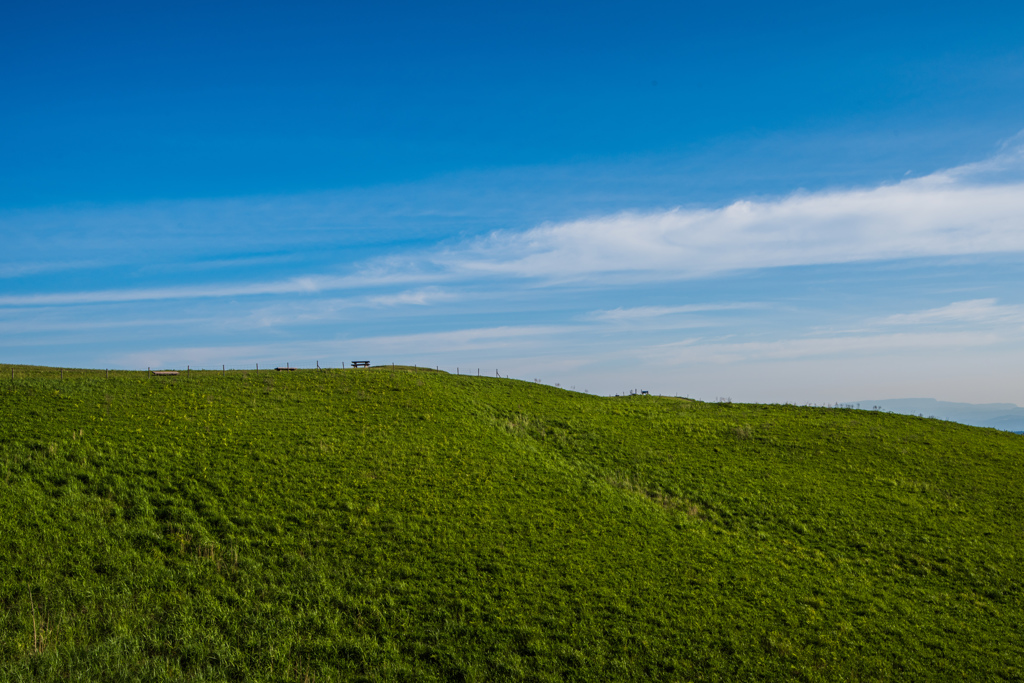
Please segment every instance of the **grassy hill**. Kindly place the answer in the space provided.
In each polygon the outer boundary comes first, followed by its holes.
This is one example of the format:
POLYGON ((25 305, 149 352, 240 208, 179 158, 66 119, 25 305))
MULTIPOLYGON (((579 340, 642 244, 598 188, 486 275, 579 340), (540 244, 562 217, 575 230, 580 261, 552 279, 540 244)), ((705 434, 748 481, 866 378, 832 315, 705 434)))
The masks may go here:
POLYGON ((514 380, 457 376, 408 368, 281 373, 197 373, 164 378, 137 373, 66 372, 62 381, 54 368, 0 367, 0 680, 469 680, 1020 680, 1024 675, 1024 438, 1011 434, 900 415, 784 406, 711 404, 659 397, 600 398, 514 380))

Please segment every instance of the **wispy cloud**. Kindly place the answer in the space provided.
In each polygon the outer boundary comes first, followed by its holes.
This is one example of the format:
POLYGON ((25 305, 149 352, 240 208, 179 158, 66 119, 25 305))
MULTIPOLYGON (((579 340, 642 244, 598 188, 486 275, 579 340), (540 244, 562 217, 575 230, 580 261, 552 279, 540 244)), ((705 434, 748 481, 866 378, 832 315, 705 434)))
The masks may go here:
POLYGON ((456 293, 436 288, 423 288, 425 289, 410 290, 386 295, 372 296, 367 299, 368 303, 381 306, 394 306, 407 305, 424 306, 435 303, 451 301, 459 297, 456 293))
POLYGON ((210 318, 184 318, 176 317, 166 318, 90 319, 83 320, 79 318, 68 320, 52 316, 32 319, 19 316, 14 320, 0 319, 0 333, 12 342, 17 336, 44 332, 48 333, 63 332, 80 332, 94 330, 132 329, 192 326, 212 326, 216 321, 210 318))
POLYGON ((264 282, 167 287, 114 289, 90 291, 0 296, 0 306, 39 306, 169 300, 284 294, 308 294, 339 290, 391 285, 421 281, 430 277, 413 274, 369 272, 351 276, 325 276, 317 275, 264 282))
POLYGON ((179 260, 166 263, 159 263, 143 266, 138 269, 142 272, 172 272, 179 273, 183 271, 207 271, 250 268, 281 264, 298 261, 300 257, 296 254, 280 254, 276 255, 246 256, 241 257, 205 259, 183 263, 179 260))
POLYGON ((748 342, 706 341, 695 339, 649 347, 640 354, 646 358, 673 364, 706 363, 720 363, 724 364, 755 361, 809 359, 834 356, 852 357, 911 351, 920 351, 938 349, 974 349, 1006 342, 1006 338, 993 333, 961 332, 905 333, 874 335, 858 335, 812 338, 785 339, 766 342, 748 342))
POLYGON ((45 273, 51 273, 102 267, 110 264, 95 260, 87 260, 85 261, 46 262, 12 263, 0 263, 0 278, 14 278, 45 273))
MULTIPOLYGON (((632 211, 543 225, 524 230, 500 230, 483 237, 420 249, 404 248, 383 257, 346 264, 350 275, 311 274, 273 281, 53 292, 0 296, 0 306, 34 306, 262 295, 293 295, 369 287, 422 287, 445 283, 487 282, 497 286, 509 280, 525 279, 536 285, 572 282, 604 287, 621 280, 650 281, 706 277, 738 270, 983 253, 1024 252, 1024 182, 1019 177, 1024 166, 1024 154, 1017 145, 990 159, 893 184, 867 188, 801 192, 779 198, 738 201, 720 208, 681 208, 647 213, 632 211)), ((432 297, 422 288, 421 294, 381 293, 378 305, 429 303, 432 297)), ((636 316, 668 314, 637 309, 636 316)), ((608 313, 608 319, 633 315, 608 313)))
POLYGON ((340 297, 316 297, 301 301, 288 301, 274 300, 268 305, 262 305, 251 310, 242 318, 234 321, 238 326, 263 328, 289 326, 340 320, 353 315, 353 311, 364 313, 366 309, 393 309, 412 306, 423 307, 459 299, 459 293, 432 287, 401 291, 393 294, 340 297))
POLYGON ((640 320, 692 313, 722 311, 753 308, 762 305, 751 303, 733 303, 729 304, 694 304, 678 306, 645 306, 594 311, 586 315, 585 319, 597 321, 607 321, 614 322, 640 320))
POLYGON ((482 328, 475 328, 405 335, 394 335, 348 340, 348 344, 377 349, 386 352, 417 353, 447 353, 455 351, 472 351, 515 348, 521 350, 523 341, 530 338, 547 339, 557 335, 569 334, 580 331, 580 327, 551 325, 530 325, 526 326, 502 326, 482 328))
POLYGON ((506 276, 573 281, 590 276, 616 274, 635 277, 690 278, 743 269, 951 255, 1024 251, 1024 181, 1000 181, 997 176, 1021 169, 1021 151, 1015 147, 987 162, 960 167, 890 185, 869 188, 800 193, 777 199, 743 200, 718 209, 676 209, 650 213, 629 212, 541 226, 522 232, 501 231, 435 255, 435 262, 451 272, 484 276, 506 276))
POLYGON ((1024 323, 1024 305, 1001 305, 993 298, 954 302, 949 305, 911 313, 891 315, 879 321, 883 325, 912 325, 954 323, 989 324, 1012 323, 1024 323))
POLYGON ((169 299, 221 297, 264 294, 287 294, 316 292, 322 290, 322 280, 318 278, 297 278, 289 280, 261 283, 222 285, 204 285, 152 288, 115 289, 94 291, 0 296, 0 305, 7 306, 60 305, 75 304, 106 303, 165 300, 169 299))
POLYGON ((1000 305, 992 298, 956 302, 940 307, 865 321, 858 331, 836 334, 805 334, 765 341, 732 341, 727 338, 714 339, 698 337, 648 347, 640 353, 645 357, 675 364, 702 363, 727 363, 836 357, 854 358, 910 351, 925 351, 947 349, 975 349, 1003 344, 1019 343, 1023 335, 1018 326, 1024 322, 1024 305, 1000 305), (895 327, 910 327, 910 331, 892 332, 885 329, 895 327))

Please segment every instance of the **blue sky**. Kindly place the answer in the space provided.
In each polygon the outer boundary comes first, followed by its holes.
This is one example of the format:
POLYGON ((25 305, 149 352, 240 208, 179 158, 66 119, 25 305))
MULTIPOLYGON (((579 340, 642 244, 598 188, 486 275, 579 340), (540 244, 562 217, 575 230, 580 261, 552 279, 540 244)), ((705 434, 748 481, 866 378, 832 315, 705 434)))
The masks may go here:
POLYGON ((90 4, 28 3, 8 9, 0 26, 0 237, 0 356, 7 362, 90 367, 328 365, 359 359, 495 372, 603 394, 639 389, 701 398, 812 403, 923 396, 952 401, 1024 403, 1024 7, 1016 3, 575 4, 441 4, 90 4))

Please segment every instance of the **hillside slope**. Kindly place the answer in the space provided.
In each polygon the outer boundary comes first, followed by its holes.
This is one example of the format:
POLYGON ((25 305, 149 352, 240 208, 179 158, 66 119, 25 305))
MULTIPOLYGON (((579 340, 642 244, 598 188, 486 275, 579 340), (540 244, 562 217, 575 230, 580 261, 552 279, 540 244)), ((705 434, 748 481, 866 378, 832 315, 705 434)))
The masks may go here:
POLYGON ((137 373, 68 372, 62 381, 52 369, 19 368, 18 379, 0 381, 0 677, 6 680, 917 680, 1020 680, 1024 675, 1024 522, 1024 439, 1016 435, 891 414, 781 406, 710 404, 658 397, 600 398, 518 381, 389 368, 297 373, 197 373, 160 379, 137 373))

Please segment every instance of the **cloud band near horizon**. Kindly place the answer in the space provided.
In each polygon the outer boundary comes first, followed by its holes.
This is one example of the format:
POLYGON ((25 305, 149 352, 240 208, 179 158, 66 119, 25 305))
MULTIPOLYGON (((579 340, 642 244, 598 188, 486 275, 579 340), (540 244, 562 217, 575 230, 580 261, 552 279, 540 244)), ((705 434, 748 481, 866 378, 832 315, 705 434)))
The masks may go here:
POLYGON ((700 278, 741 270, 960 255, 1024 252, 1024 182, 997 179, 1020 170, 1022 156, 1018 148, 989 160, 873 188, 799 192, 781 198, 740 200, 720 208, 678 208, 642 213, 631 211, 533 227, 523 231, 501 230, 446 247, 440 246, 381 257, 348 265, 352 272, 344 276, 315 274, 265 282, 200 284, 181 286, 42 293, 0 296, 1 306, 38 306, 261 295, 312 293, 397 285, 437 284, 478 279, 526 279, 549 283, 585 281, 589 277, 627 281, 700 278))

